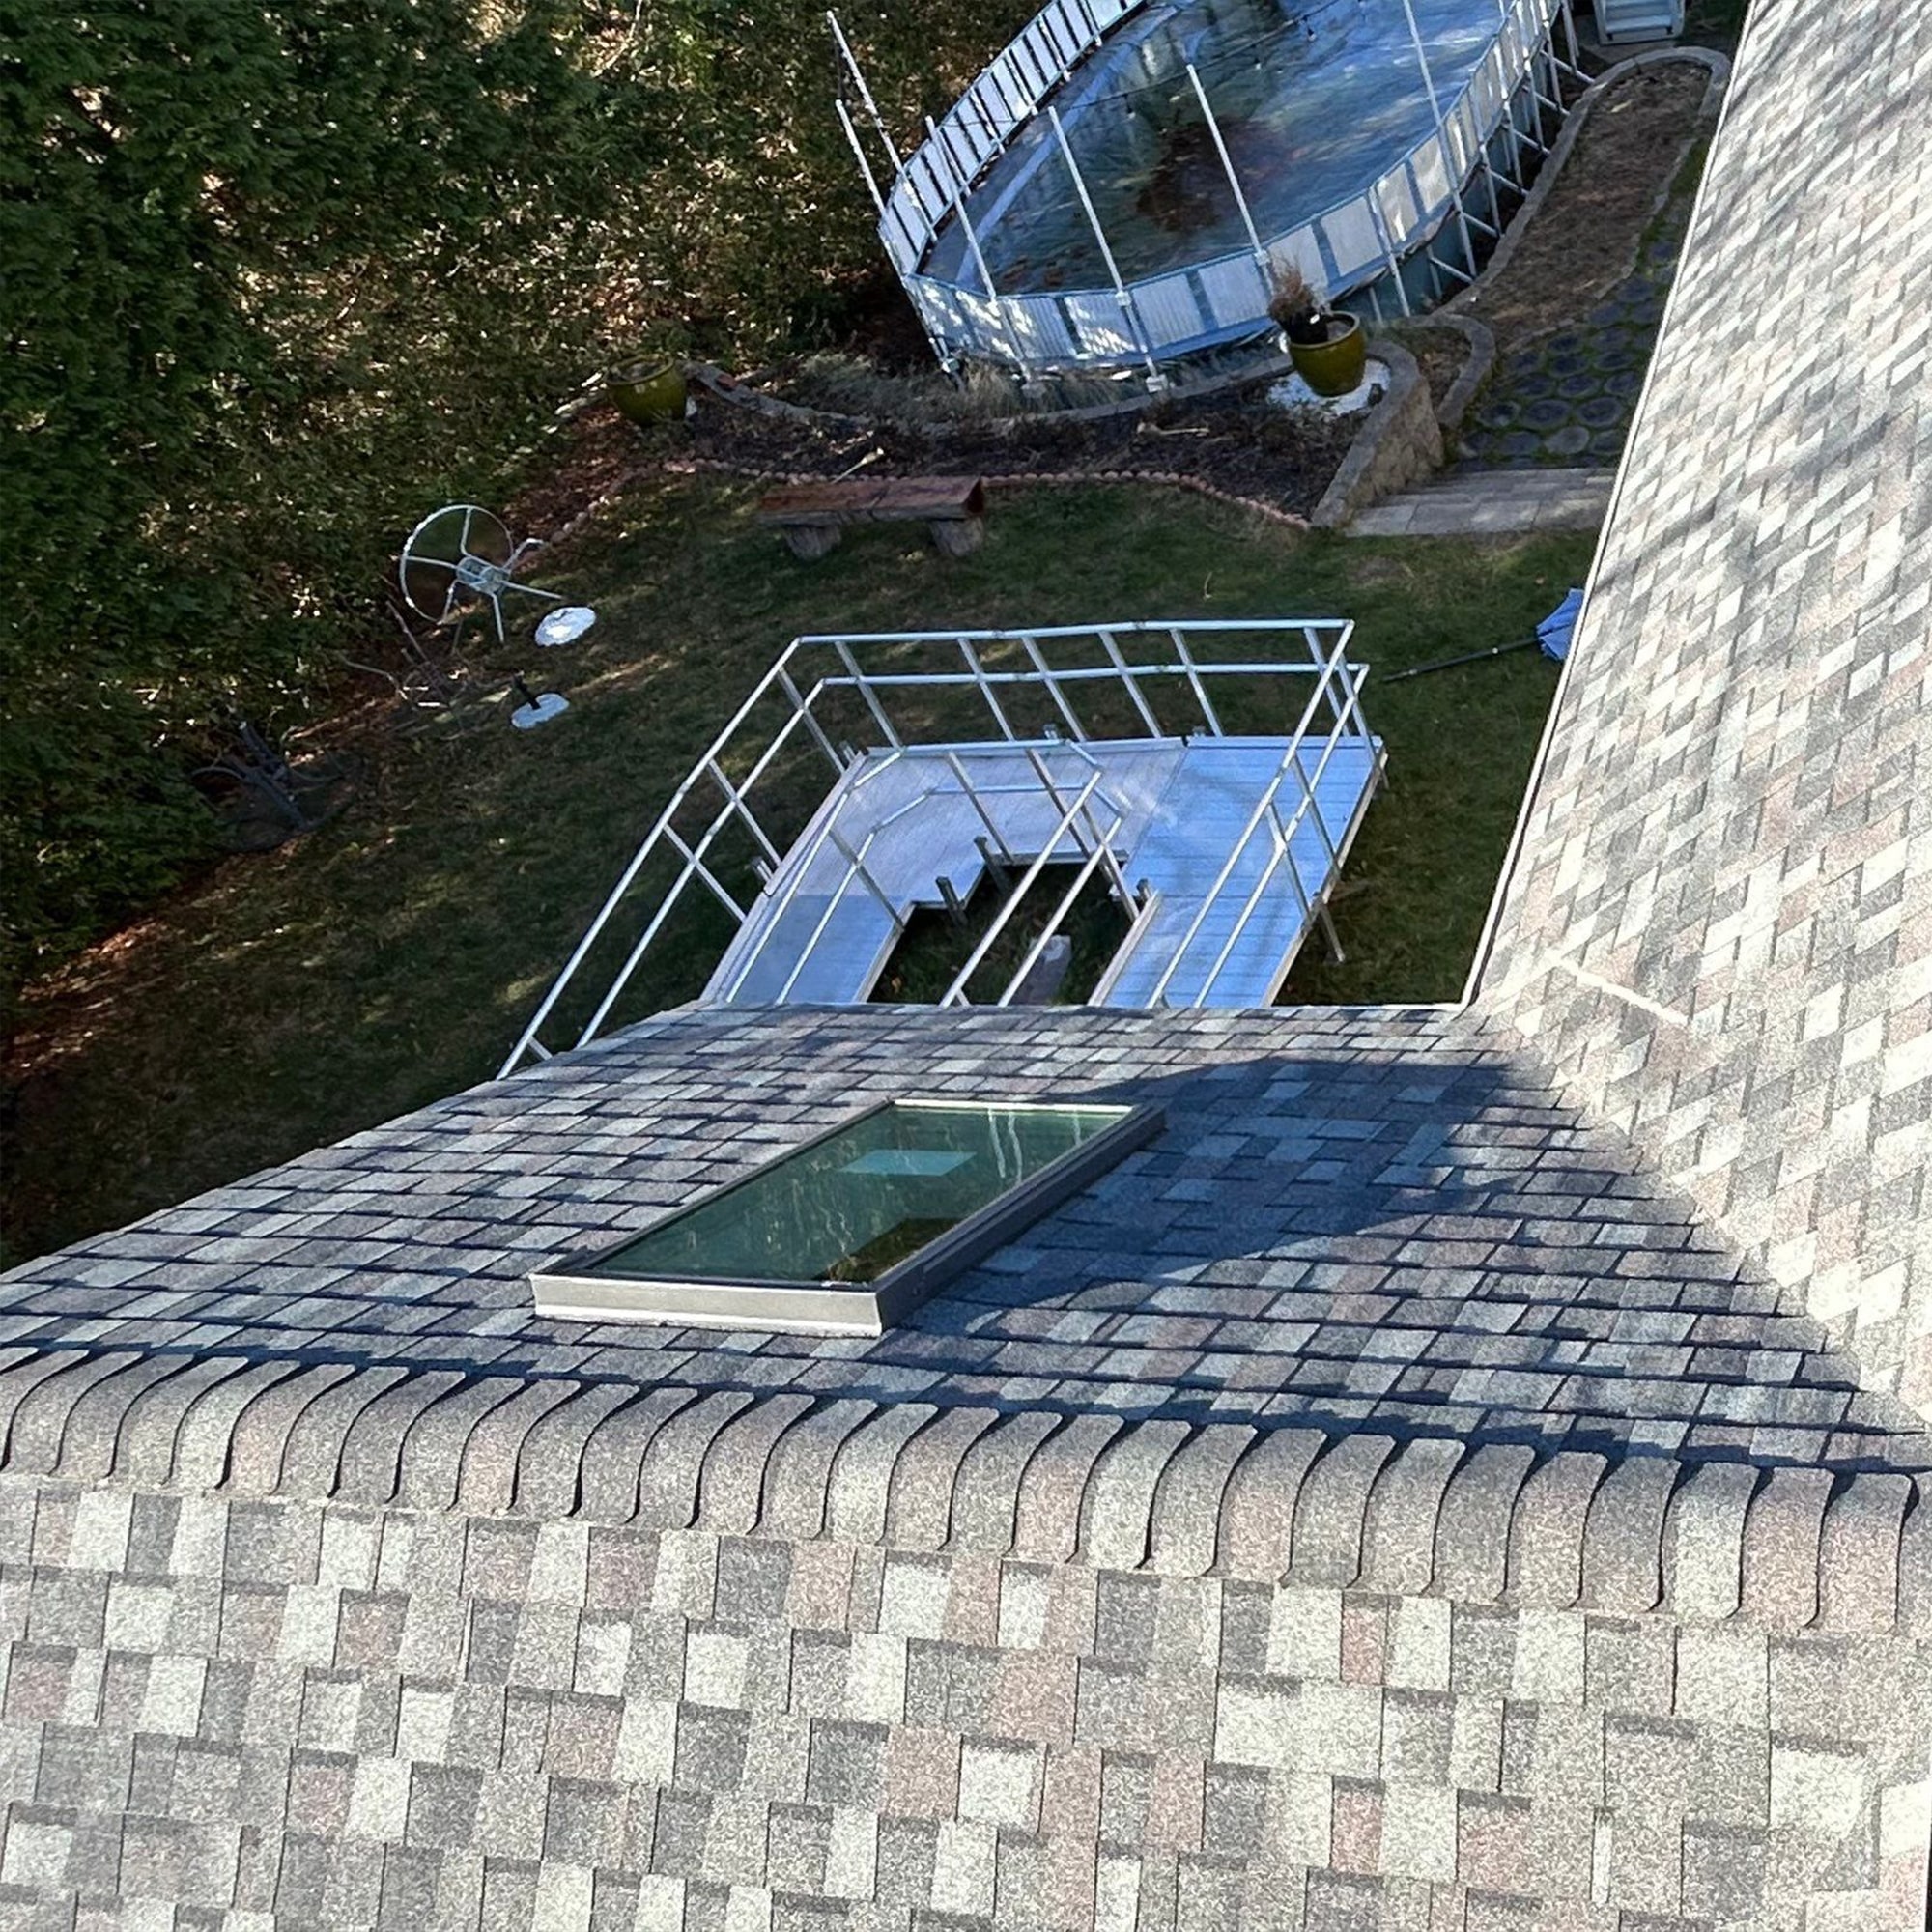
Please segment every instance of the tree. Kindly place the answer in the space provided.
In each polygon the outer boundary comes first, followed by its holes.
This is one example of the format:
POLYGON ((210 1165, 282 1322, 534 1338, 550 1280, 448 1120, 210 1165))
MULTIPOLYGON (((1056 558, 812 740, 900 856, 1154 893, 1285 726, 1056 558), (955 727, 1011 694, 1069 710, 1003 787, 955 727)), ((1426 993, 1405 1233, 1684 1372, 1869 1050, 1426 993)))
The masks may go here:
MULTIPOLYGON (((616 14, 578 0, 101 0, 83 11, 38 0, 0 0, 0 982, 152 896, 206 843, 209 824, 185 779, 190 753, 227 703, 260 714, 297 707, 368 615, 397 536, 431 500, 496 494, 548 414, 610 349, 644 334, 726 354, 760 352, 822 329, 838 290, 877 260, 867 206, 831 114, 831 52, 816 0, 648 0, 616 14)), ((907 127, 975 71, 1027 12, 1013 0, 910 0, 847 23, 907 127)))

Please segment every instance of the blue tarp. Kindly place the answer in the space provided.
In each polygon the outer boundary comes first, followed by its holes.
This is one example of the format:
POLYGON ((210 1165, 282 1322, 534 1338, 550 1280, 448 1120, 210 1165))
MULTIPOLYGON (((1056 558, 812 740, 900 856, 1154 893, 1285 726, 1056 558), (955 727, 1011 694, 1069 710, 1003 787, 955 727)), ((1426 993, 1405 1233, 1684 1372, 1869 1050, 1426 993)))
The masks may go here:
POLYGON ((1537 626, 1537 639, 1543 653, 1553 660, 1563 661, 1569 652, 1576 620, 1584 595, 1580 588, 1573 588, 1554 611, 1537 626))

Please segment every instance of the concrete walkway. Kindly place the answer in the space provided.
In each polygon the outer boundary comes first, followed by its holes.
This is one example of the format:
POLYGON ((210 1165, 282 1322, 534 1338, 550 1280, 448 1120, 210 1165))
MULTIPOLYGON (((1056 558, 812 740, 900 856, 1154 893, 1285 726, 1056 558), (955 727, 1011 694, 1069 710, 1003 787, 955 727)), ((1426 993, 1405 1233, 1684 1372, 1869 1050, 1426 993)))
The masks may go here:
POLYGON ((1347 528, 1354 536, 1398 536, 1496 535, 1530 531, 1593 530, 1601 526, 1606 510, 1614 472, 1607 469, 1563 469, 1544 468, 1463 473, 1414 492, 1393 497, 1360 514, 1347 528))

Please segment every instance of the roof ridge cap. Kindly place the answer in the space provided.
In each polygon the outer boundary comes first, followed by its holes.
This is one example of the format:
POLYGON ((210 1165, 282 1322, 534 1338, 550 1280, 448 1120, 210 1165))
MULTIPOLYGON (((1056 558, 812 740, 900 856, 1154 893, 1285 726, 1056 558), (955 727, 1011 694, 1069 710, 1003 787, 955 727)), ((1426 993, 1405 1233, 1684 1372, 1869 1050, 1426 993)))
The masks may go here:
POLYGON ((622 1394, 574 1378, 327 1363, 268 1365, 240 1356, 132 1376, 125 1352, 81 1350, 33 1359, 19 1409, 30 1426, 0 1450, 0 1471, 37 1480, 486 1518, 633 1521, 651 1529, 984 1555, 1109 1569, 1638 1617, 1661 1609, 1691 1622, 1747 1621, 1791 1630, 1932 1633, 1932 1477, 1598 1451, 1312 1426, 1022 1409, 662 1384, 622 1394), (473 1445, 487 1443, 517 1403, 510 1454, 538 1434, 574 1466, 518 1480, 460 1481, 473 1445), (825 1490, 822 1511, 805 1509, 781 1472, 791 1466, 825 1490), (617 1492, 583 1475, 607 1462, 623 1479, 617 1492))

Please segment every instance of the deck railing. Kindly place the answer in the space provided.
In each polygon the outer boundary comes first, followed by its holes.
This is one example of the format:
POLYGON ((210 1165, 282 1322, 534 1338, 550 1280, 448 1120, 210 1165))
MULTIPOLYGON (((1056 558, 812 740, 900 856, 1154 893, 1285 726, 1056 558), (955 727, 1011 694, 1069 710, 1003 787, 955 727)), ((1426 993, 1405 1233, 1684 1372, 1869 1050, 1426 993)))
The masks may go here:
MULTIPOLYGON (((1352 625, 1336 619, 1146 621, 1033 629, 800 637, 785 650, 674 790, 518 1037, 501 1073, 556 1051, 545 1035, 581 1047, 598 1037, 695 885, 743 929, 754 900, 795 891, 810 859, 837 835, 827 804, 841 780, 867 785, 896 758, 916 750, 937 753, 935 767, 973 797, 964 758, 977 746, 1022 752, 1086 865, 1078 886, 1103 867, 1118 895, 1127 889, 1111 850, 1121 815, 1098 784, 1088 742, 1230 736, 1225 715, 1247 685, 1243 736, 1369 736, 1358 703, 1362 670, 1346 657, 1352 625), (1286 677, 1311 685, 1297 723, 1263 696, 1286 677), (1078 785, 1052 771, 1055 760, 1086 768, 1078 785)), ((997 846, 997 816, 985 803, 1000 787, 979 783, 977 807, 997 846)), ((755 956, 729 961, 726 994, 742 986, 755 956)), ((1293 758, 1268 794, 1273 801, 1301 768, 1293 758)), ((863 852, 845 875, 862 883, 863 852)), ((1291 830, 1310 808, 1304 800, 1290 816, 1291 830)), ((946 996, 964 999, 963 979, 946 996)))
MULTIPOLYGON (((1254 332, 1264 327, 1271 276, 1292 265, 1334 301, 1358 293, 1387 282, 1397 307, 1410 308, 1400 264, 1427 250, 1453 217, 1493 237, 1501 225, 1496 181, 1519 192, 1526 185, 1525 150, 1540 157, 1553 141, 1545 114, 1562 120, 1561 75, 1578 73, 1568 0, 1497 0, 1497 32, 1461 91, 1439 102, 1441 121, 1369 185, 1293 228, 1179 270, 1112 286, 1031 294, 968 287, 923 271, 928 251, 972 187, 1109 32, 1149 0, 1050 0, 903 161, 880 194, 880 240, 937 349, 1038 370, 1126 365, 1254 332), (1484 175, 1483 197, 1463 192, 1484 175), (1560 22, 1568 59, 1554 45, 1560 22)), ((1438 271, 1466 283, 1470 266, 1429 256, 1438 271)))

